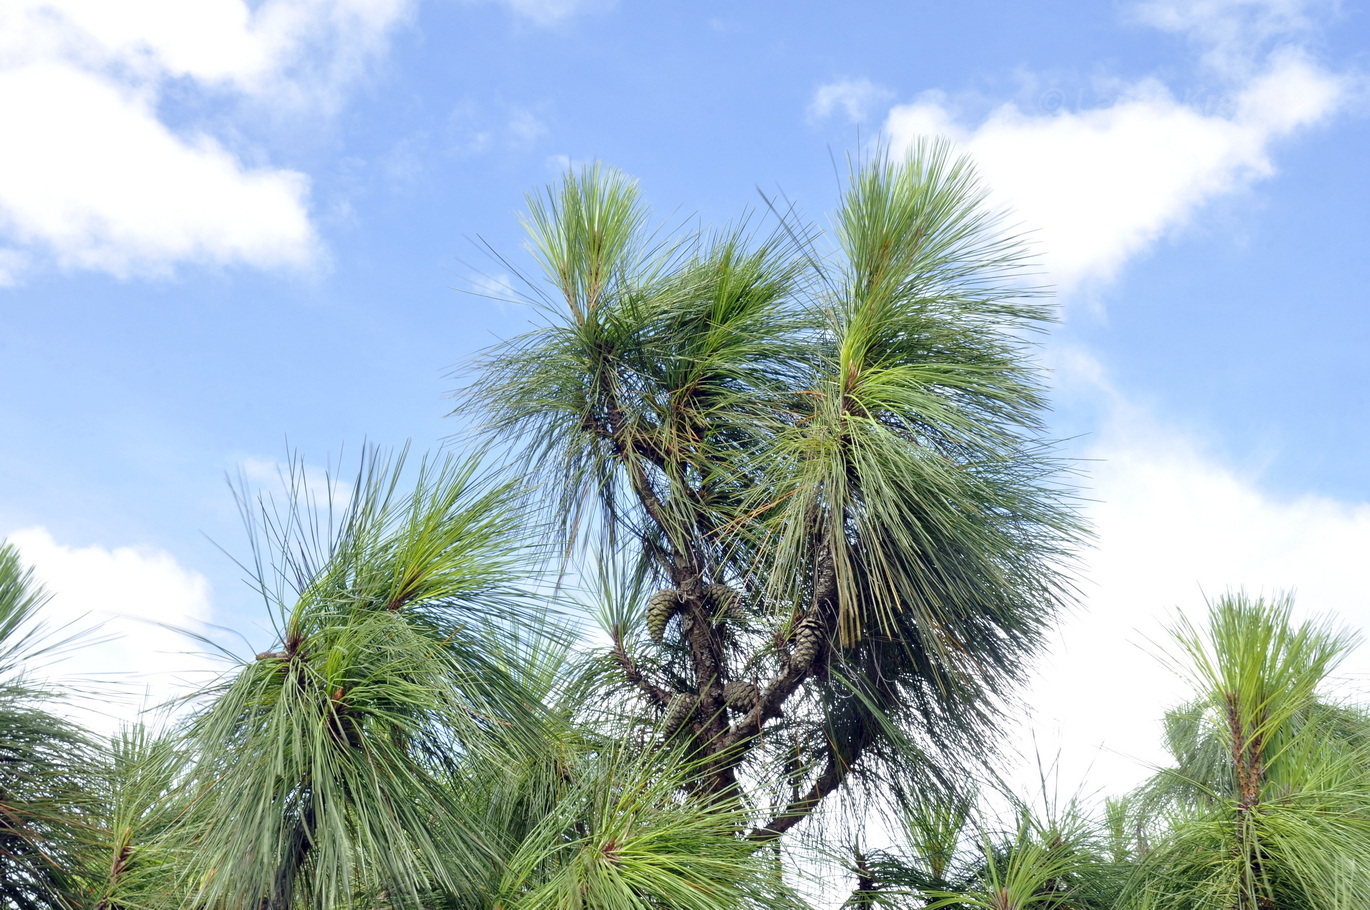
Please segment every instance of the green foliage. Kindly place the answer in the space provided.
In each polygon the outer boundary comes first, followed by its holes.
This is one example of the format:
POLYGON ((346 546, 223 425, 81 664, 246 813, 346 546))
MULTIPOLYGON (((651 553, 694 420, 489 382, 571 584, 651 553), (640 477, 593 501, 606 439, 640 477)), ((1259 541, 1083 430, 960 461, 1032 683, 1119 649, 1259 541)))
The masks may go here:
POLYGON ((522 910, 536 908, 788 908, 800 905, 766 852, 737 836, 752 819, 738 801, 709 798, 701 786, 706 771, 681 748, 648 749, 650 731, 606 697, 602 666, 575 651, 564 636, 522 642, 504 637, 491 643, 493 658, 512 668, 529 691, 538 693, 548 709, 535 737, 510 727, 492 727, 482 748, 466 753, 453 771, 451 785, 472 818, 480 818, 491 861, 467 870, 473 885, 440 905, 466 910, 522 910))
POLYGON ((178 869, 187 859, 176 840, 168 836, 193 803, 185 784, 189 757, 180 738, 168 732, 154 732, 142 724, 122 728, 94 759, 87 786, 78 803, 85 822, 81 850, 86 862, 79 888, 70 889, 66 900, 72 904, 97 910, 162 910, 182 906, 177 887, 178 869))
POLYGON ((1008 802, 1012 813, 1007 825, 992 825, 982 821, 984 809, 965 796, 943 795, 922 800, 906 816, 902 842, 889 849, 863 856, 857 870, 862 886, 846 905, 900 908, 980 908, 984 910, 1027 910, 1034 907, 1055 910, 1105 910, 1113 906, 1126 868, 1110 858, 1099 826, 1075 803, 1036 810, 1007 793, 997 797, 1008 802))
POLYGON ((348 490, 329 478, 321 495, 292 463, 283 496, 239 497, 253 535, 249 571, 275 625, 272 649, 234 663, 181 717, 96 742, 53 714, 54 692, 33 679, 34 661, 56 646, 39 621, 44 596, 9 545, 0 545, 0 910, 786 910, 803 907, 800 879, 815 860, 847 862, 858 883, 845 907, 989 910, 1350 910, 1370 895, 1370 713, 1331 699, 1327 679, 1356 640, 1319 622, 1295 623, 1290 599, 1227 595, 1211 604, 1207 626, 1180 621, 1174 665, 1195 691, 1163 721, 1173 764, 1092 819, 1078 803, 1032 808, 1011 795, 969 796, 996 753, 999 714, 1071 591, 1063 571, 1084 534, 1042 423, 1046 404, 1031 339, 1052 320, 1019 241, 1002 233, 968 162, 934 142, 854 164, 828 236, 784 213, 769 234, 749 221, 716 230, 657 231, 633 181, 602 166, 586 167, 528 203, 541 325, 487 353, 463 400, 498 443, 469 460, 366 456, 348 490), (573 567, 604 638, 590 647, 535 568, 557 559, 573 567), (894 845, 870 847, 869 822, 902 820, 894 845), (517 484, 477 470, 500 455, 517 484), (986 805, 1008 803, 1007 821, 992 821, 986 805))
POLYGON ((260 588, 268 592, 270 579, 291 579, 298 585, 293 600, 280 599, 281 635, 276 650, 257 655, 207 694, 212 702, 190 725, 197 802, 179 835, 186 839, 185 875, 195 902, 214 907, 349 906, 359 895, 383 893, 391 906, 413 906, 432 888, 458 890, 464 885, 456 870, 490 860, 476 827, 445 783, 450 770, 490 724, 530 723, 537 713, 513 680, 484 654, 485 626, 518 619, 512 592, 519 540, 514 487, 481 481, 472 462, 423 463, 413 493, 399 494, 403 457, 391 464, 374 456, 366 460, 346 506, 329 534, 317 534, 297 496, 284 510, 262 504, 263 539, 280 555, 271 572, 259 573, 260 588))
POLYGON ((55 698, 53 691, 32 679, 28 672, 29 665, 63 643, 52 638, 38 616, 47 597, 11 545, 0 540, 0 902, 17 910, 47 910, 64 906, 62 897, 80 874, 81 819, 75 808, 88 767, 90 748, 81 730, 50 712, 55 698))
POLYGON ((1329 910, 1362 906, 1370 887, 1370 716, 1361 709, 1330 703, 1324 690, 1332 671, 1355 643, 1355 637, 1318 622, 1294 623, 1291 598, 1256 599, 1237 592, 1211 603, 1207 629, 1182 620, 1175 631, 1182 663, 1177 667, 1194 684, 1196 700, 1167 717, 1167 737, 1177 764, 1160 772, 1139 795, 1140 810, 1150 818, 1152 843, 1140 860, 1126 905, 1150 908, 1237 908, 1241 910, 1288 907, 1329 910))
POLYGON ((519 843, 505 865, 495 906, 533 910, 572 908, 716 910, 727 908, 793 907, 799 903, 781 883, 778 872, 754 846, 736 836, 749 820, 739 804, 720 804, 689 794, 698 771, 682 753, 655 754, 635 751, 616 744, 580 756, 569 770, 570 778, 555 803, 519 843))
POLYGON ((899 163, 878 157, 851 175, 850 188, 835 218, 842 255, 822 265, 820 291, 807 305, 808 330, 829 343, 809 345, 813 371, 794 391, 800 403, 799 419, 781 420, 764 497, 782 503, 765 536, 777 539, 775 583, 793 585, 814 542, 826 542, 837 565, 839 643, 849 646, 869 634, 917 635, 937 660, 952 662, 953 643, 972 642, 970 650, 981 654, 985 629, 998 626, 1016 640, 1045 619, 1063 594, 1056 564, 1076 534, 1074 519, 1048 479, 1059 468, 1040 446, 1041 386, 1024 336, 1049 321, 1050 312, 1024 284, 1025 252, 1018 240, 1003 238, 967 159, 952 159, 945 145, 924 145, 899 163))
POLYGON ((708 758, 712 789, 721 796, 752 780, 779 783, 770 793, 753 786, 748 798, 769 817, 753 831, 759 840, 777 836, 808 816, 833 792, 858 793, 858 781, 929 779, 992 753, 996 715, 1070 591, 1061 570, 1081 535, 1061 469, 1042 433, 1043 393, 1028 339, 1052 317, 1030 282, 1023 245, 1003 235, 968 162, 930 143, 897 161, 880 153, 855 168, 835 219, 835 245, 788 216, 769 235, 748 225, 675 234, 657 232, 632 180, 600 167, 583 169, 529 202, 527 225, 546 282, 530 281, 543 324, 488 351, 460 399, 514 457, 512 470, 533 475, 564 553, 623 564, 605 569, 635 601, 602 608, 623 692, 637 695, 639 716, 658 716, 673 704, 695 705, 683 732, 663 723, 662 737, 683 736, 708 758), (652 611, 652 635, 642 635, 643 606, 657 590, 679 608, 652 611), (750 712, 735 696, 739 683, 756 688, 750 712), (711 592, 735 590, 735 606, 722 611, 711 592))

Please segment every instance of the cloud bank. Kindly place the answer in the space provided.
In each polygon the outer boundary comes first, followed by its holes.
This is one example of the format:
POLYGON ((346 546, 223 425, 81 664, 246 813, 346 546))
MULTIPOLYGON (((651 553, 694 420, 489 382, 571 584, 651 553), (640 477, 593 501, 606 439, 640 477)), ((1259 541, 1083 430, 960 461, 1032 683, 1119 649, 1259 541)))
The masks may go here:
POLYGON ((1189 101, 1153 77, 1109 88, 1110 105, 1093 109, 1030 112, 1014 104, 1002 104, 976 122, 940 92, 929 92, 890 110, 884 127, 893 151, 903 150, 923 135, 946 135, 974 157, 997 204, 1008 206, 1037 243, 1051 278, 1063 294, 1112 281, 1122 269, 1212 200, 1244 189, 1275 172, 1271 154, 1281 140, 1324 122, 1346 106, 1358 79, 1326 68, 1297 42, 1310 3, 1228 1, 1146 3, 1136 14, 1145 21, 1184 34, 1205 48, 1212 89, 1189 101), (1287 38, 1268 51, 1275 35, 1287 38))
POLYGON ((24 134, 23 142, 0 143, 0 223, 10 240, 25 248, 49 251, 61 267, 97 270, 123 277, 139 274, 164 274, 177 262, 242 263, 261 267, 306 266, 318 255, 318 242, 307 213, 308 179, 298 172, 244 166, 208 135, 177 136, 157 120, 154 99, 72 67, 45 62, 0 72, 0 119, 24 134))
POLYGON ((40 677, 67 681, 74 697, 68 706, 75 718, 102 732, 111 732, 120 721, 136 720, 142 709, 150 709, 187 694, 195 683, 203 682, 216 665, 205 653, 207 647, 192 636, 204 633, 213 614, 209 582, 198 573, 183 568, 168 552, 142 547, 71 547, 56 541, 44 527, 32 527, 11 533, 8 537, 52 597, 42 612, 49 629, 91 630, 88 643, 39 669, 40 677), (81 699, 81 691, 115 691, 116 698, 81 699))
MULTIPOLYGON (((1086 778, 1114 794, 1139 781, 1165 757, 1160 747, 1161 713, 1187 697, 1183 683, 1156 657, 1170 645, 1166 629, 1178 611, 1201 620, 1206 600, 1241 587, 1253 594, 1293 591, 1302 616, 1327 615, 1352 628, 1370 628, 1370 595, 1366 594, 1361 560, 1370 547, 1370 503, 1343 501, 1320 495, 1277 496, 1263 488, 1260 476, 1234 470, 1207 451, 1203 441, 1170 425, 1111 386, 1103 367, 1085 352, 1058 354, 1057 372, 1071 389, 1095 396, 1106 419, 1096 441, 1083 454, 1088 475, 1084 514, 1097 535, 1094 547, 1083 554, 1079 585, 1086 609, 1062 623, 1057 641, 1029 692, 1034 716, 1029 728, 1049 758, 1060 748, 1062 783, 1069 787, 1086 778)), ((1342 667, 1363 696, 1370 693, 1370 648, 1364 648, 1342 667)))
POLYGON ((319 264, 323 249, 309 215, 309 179, 298 171, 247 162, 203 129, 177 129, 168 123, 163 109, 170 89, 218 110, 247 101, 285 113, 329 111, 387 44, 390 33, 409 13, 413 0, 271 0, 250 6, 245 0, 205 0, 192 4, 167 0, 12 0, 0 7, 0 118, 13 140, 0 146, 0 284, 15 284, 26 270, 49 260, 62 268, 100 271, 120 277, 167 275, 180 263, 306 269, 319 264))

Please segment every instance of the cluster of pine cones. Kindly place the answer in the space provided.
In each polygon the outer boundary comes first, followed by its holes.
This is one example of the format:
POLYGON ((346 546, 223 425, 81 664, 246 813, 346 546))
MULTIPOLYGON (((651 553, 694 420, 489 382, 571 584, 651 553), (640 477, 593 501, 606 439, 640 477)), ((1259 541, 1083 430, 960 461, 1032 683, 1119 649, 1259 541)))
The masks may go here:
MULTIPOLYGON (((688 693, 680 693, 670 697, 660 722, 660 729, 668 736, 685 727, 695 714, 698 706, 698 696, 688 693)), ((744 713, 753 709, 759 697, 759 690, 756 684, 746 681, 734 680, 727 683, 724 688, 724 699, 729 708, 740 713, 744 713)))
MULTIPOLYGON (((649 634, 654 642, 660 643, 670 620, 679 611, 681 604, 678 591, 674 589, 664 589, 654 593, 647 604, 646 621, 649 634)), ((745 617, 741 594, 729 585, 715 582, 706 588, 706 600, 713 608, 714 621, 741 622, 745 617)))

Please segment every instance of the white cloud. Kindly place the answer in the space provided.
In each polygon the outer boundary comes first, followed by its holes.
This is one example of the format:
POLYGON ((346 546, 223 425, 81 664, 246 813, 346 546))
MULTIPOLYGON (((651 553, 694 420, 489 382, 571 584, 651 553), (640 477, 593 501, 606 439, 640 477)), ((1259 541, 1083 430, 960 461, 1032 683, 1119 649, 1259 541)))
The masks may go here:
POLYGON ((865 78, 846 78, 822 85, 816 90, 807 110, 808 119, 812 122, 824 120, 840 109, 851 122, 863 122, 875 108, 889 102, 893 97, 893 92, 865 78))
POLYGON ((546 169, 561 178, 572 171, 579 171, 594 164, 594 159, 584 159, 560 153, 548 156, 545 160, 546 169))
POLYGON ((547 126, 531 112, 523 110, 514 110, 510 116, 507 129, 513 143, 521 147, 528 147, 532 145, 540 138, 547 133, 547 126))
POLYGON ((63 64, 37 63, 0 73, 0 121, 24 140, 0 144, 0 223, 13 242, 50 251, 60 265, 105 271, 119 276, 165 272, 177 262, 246 263, 261 266, 305 266, 316 260, 319 245, 306 211, 308 179, 295 171, 245 168, 209 136, 176 137, 157 120, 151 98, 63 64))
MULTIPOLYGON (((1212 454, 1201 439, 1177 429, 1111 387, 1104 366, 1084 352, 1056 352, 1055 368, 1067 391, 1084 393, 1106 420, 1088 453, 1085 514, 1099 536, 1080 564, 1083 609, 1062 622, 1055 647, 1026 696, 1034 714, 1021 743, 1030 751, 1033 739, 1049 763, 1059 756, 1060 784, 1068 791, 1086 777, 1093 788, 1117 794, 1146 777, 1148 765, 1164 761, 1161 745, 1162 714, 1187 696, 1182 681, 1156 658, 1177 609, 1201 619, 1208 598, 1241 587, 1256 594, 1295 589, 1302 614, 1333 614, 1355 629, 1370 629, 1370 604, 1360 567, 1370 546, 1370 502, 1348 502, 1317 495, 1281 496, 1266 490, 1259 475, 1237 470, 1212 454)), ((885 128, 895 151, 928 134, 947 136, 975 158, 996 202, 1009 205, 1037 240, 1053 280, 1066 292, 1108 281, 1207 204, 1273 175, 1277 144, 1345 110, 1360 77, 1327 69, 1304 47, 1330 4, 1297 0, 1151 0, 1135 10, 1136 19, 1189 38, 1201 56, 1202 92, 1179 92, 1156 77, 1105 85, 1111 104, 1034 114, 1009 103, 976 118, 936 91, 891 109, 885 128)), ((1370 649, 1344 666, 1362 682, 1370 681, 1370 649)), ((1017 775, 1024 785, 1035 790, 1034 768, 1017 775)))
POLYGON ((510 306, 521 306, 526 303, 515 288, 513 277, 505 271, 494 274, 477 274, 469 280, 469 293, 493 302, 501 313, 507 312, 510 306))
POLYGON ((895 151, 909 146, 921 135, 947 136, 975 158, 996 202, 1009 207, 1037 242, 1051 277, 1062 292, 1110 281, 1128 263, 1187 221, 1206 203, 1244 189, 1276 172, 1271 155, 1280 140, 1325 121, 1347 106, 1360 77, 1330 70, 1315 59, 1305 46, 1311 33, 1324 22, 1331 4, 1322 0, 1147 0, 1131 10, 1138 21, 1186 36, 1199 48, 1207 75, 1189 91, 1178 94, 1157 78, 1107 83, 1100 94, 1113 100, 1097 107, 1029 112, 1013 104, 1000 105, 983 118, 967 117, 940 92, 929 92, 890 111, 885 128, 895 151))
POLYGON ((1143 80, 1125 89, 1110 108, 1032 115, 1012 105, 1002 105, 977 126, 964 127, 944 99, 934 93, 891 110, 886 127, 894 149, 906 148, 922 135, 946 135, 974 157, 997 202, 1008 205, 1039 244, 1046 267, 1062 292, 1113 279, 1128 261, 1143 253, 1171 229, 1184 224, 1201 205, 1274 173, 1270 152, 1277 140, 1327 119, 1348 96, 1348 79, 1325 70, 1296 50, 1276 54, 1266 69, 1230 97, 1225 110, 1207 111, 1186 104, 1156 80, 1143 80))
POLYGON ((184 633, 203 633, 212 615, 209 584, 204 577, 179 565, 167 552, 143 547, 69 547, 58 542, 41 526, 16 531, 8 537, 52 597, 41 615, 50 628, 94 629, 94 641, 41 670, 44 678, 66 678, 74 691, 92 685, 115 685, 125 693, 122 699, 98 701, 72 711, 77 718, 101 731, 111 731, 117 721, 134 719, 141 708, 152 708, 175 697, 184 696, 217 665, 204 654, 205 646, 184 633))
POLYGON ((428 162, 433 156, 432 147, 427 131, 419 131, 398 140, 380 161, 380 168, 391 188, 396 191, 411 191, 423 185, 431 177, 428 162))
POLYGON ((241 0, 128 0, 115 4, 97 0, 11 0, 0 15, 0 57, 15 62, 60 58, 93 70, 117 68, 125 79, 142 81, 181 76, 243 92, 271 94, 276 103, 307 98, 315 103, 359 74, 370 60, 385 48, 390 32, 411 13, 414 0, 269 0, 255 5, 241 0))
MULTIPOLYGON (((1095 386, 1110 417, 1090 451, 1087 515, 1098 535, 1096 547, 1084 556, 1082 592, 1085 609, 1062 624, 1058 644, 1030 692, 1038 741, 1051 756, 1060 746, 1063 785, 1074 785, 1092 762, 1091 784, 1114 794, 1143 779, 1150 764, 1164 761, 1160 738, 1162 713, 1185 698, 1184 684, 1155 657, 1159 648, 1169 644, 1165 629, 1178 609, 1195 618, 1203 617, 1205 595, 1211 598, 1237 588, 1268 594, 1294 589, 1301 615, 1328 615, 1355 629, 1370 631, 1370 595, 1364 583, 1363 556, 1370 551, 1370 504, 1312 495, 1282 498, 1263 489, 1259 478, 1236 471, 1205 451, 1202 441, 1180 432, 1110 389, 1099 365, 1081 356, 1066 381, 1095 386)), ((1370 680, 1370 649, 1362 649, 1342 669, 1363 685, 1370 680)))
MULTIPOLYGON (((12 0, 0 7, 0 114, 10 138, 0 149, 0 235, 28 265, 51 260, 62 267, 98 270, 121 276, 166 274, 182 262, 300 268, 319 264, 322 251, 309 217, 308 177, 292 170, 247 164, 208 134, 174 130, 158 112, 167 85, 175 79, 179 96, 222 107, 247 100, 287 116, 316 116, 337 106, 345 91, 386 46, 390 34, 414 6, 414 0, 201 0, 195 4, 171 0, 12 0)), ((0 280, 13 284, 23 270, 0 262, 0 280)))
POLYGON ((446 121, 446 152, 462 155, 478 155, 500 148, 516 151, 528 151, 548 132, 547 124, 532 111, 514 105, 493 110, 471 98, 466 98, 454 107, 446 121))

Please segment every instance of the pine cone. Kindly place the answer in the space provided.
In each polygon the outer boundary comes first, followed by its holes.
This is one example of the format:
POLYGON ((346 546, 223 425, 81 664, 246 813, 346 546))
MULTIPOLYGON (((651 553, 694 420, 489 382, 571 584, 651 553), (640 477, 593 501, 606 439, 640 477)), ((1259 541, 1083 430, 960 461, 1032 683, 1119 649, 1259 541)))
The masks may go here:
POLYGON ((697 697, 691 694, 677 694, 670 699, 661 719, 660 726, 664 733, 669 736, 688 723, 695 712, 697 705, 697 697))
POLYGON ((745 619, 741 593, 727 584, 715 583, 708 586, 706 590, 706 596, 714 608, 713 615, 714 621, 725 621, 737 623, 745 619))
POLYGON ((744 713, 753 709, 759 697, 759 691, 757 686, 751 682, 740 680, 734 680, 725 684, 723 691, 724 700, 729 707, 740 713, 744 713))
POLYGON ((823 635, 817 614, 811 614, 805 616, 798 624, 791 639, 792 654, 791 659, 794 664, 801 666, 806 666, 812 663, 817 656, 819 649, 822 644, 823 635))
POLYGON ((653 641, 658 643, 662 641, 666 627, 670 620, 680 608, 680 602, 678 592, 674 589, 664 589, 657 592, 650 598, 646 612, 646 622, 649 634, 653 641))

